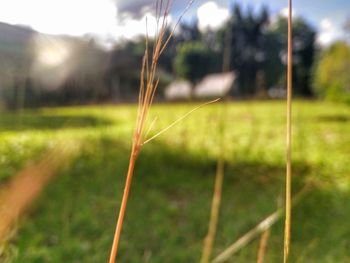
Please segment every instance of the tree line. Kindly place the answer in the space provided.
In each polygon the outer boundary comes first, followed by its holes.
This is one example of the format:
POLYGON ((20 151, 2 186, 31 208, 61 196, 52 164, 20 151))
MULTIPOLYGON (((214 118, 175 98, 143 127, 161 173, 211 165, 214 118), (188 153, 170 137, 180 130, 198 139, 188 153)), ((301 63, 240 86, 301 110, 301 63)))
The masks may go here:
MULTIPOLYGON (((286 81, 287 45, 287 20, 283 15, 272 16, 266 6, 256 10, 236 4, 231 7, 229 19, 217 30, 209 29, 200 32, 197 20, 181 24, 159 60, 158 74, 160 78, 159 89, 163 88, 176 79, 185 79, 195 84, 208 74, 226 71, 234 71, 238 77, 236 96, 244 97, 265 96, 270 89, 284 89, 286 81)), ((115 101, 132 101, 137 97, 142 57, 146 46, 144 37, 118 43, 111 51, 103 51, 92 41, 86 42, 74 40, 75 48, 69 67, 70 71, 59 84, 53 88, 46 82, 36 78, 28 68, 35 59, 33 52, 26 52, 25 66, 12 66, 13 76, 6 82, 0 83, 1 103, 8 107, 75 104, 80 103, 115 101)), ((293 22, 293 75, 294 91, 296 95, 309 97, 317 95, 330 98, 345 98, 349 91, 349 80, 347 73, 350 66, 345 60, 349 53, 349 47, 345 42, 337 43, 325 51, 320 50, 316 43, 316 30, 303 17, 296 17, 293 22), (334 72, 345 72, 342 78, 334 83, 334 72), (337 56, 337 63, 332 63, 333 56, 337 56), (334 64, 339 68, 333 70, 334 64)), ((44 71, 45 78, 59 74, 68 67, 62 65, 63 69, 59 68, 44 71)), ((150 38, 147 48, 152 49, 153 42, 150 38)), ((165 34, 171 35, 170 28, 165 34)))

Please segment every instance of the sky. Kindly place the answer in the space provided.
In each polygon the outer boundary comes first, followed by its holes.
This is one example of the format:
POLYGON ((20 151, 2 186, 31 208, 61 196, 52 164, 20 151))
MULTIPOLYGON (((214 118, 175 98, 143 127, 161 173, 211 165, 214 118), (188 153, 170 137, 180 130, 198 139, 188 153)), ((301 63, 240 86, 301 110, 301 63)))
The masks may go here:
MULTIPOLYGON (((62 34, 76 36, 90 35, 106 45, 111 44, 121 39, 130 39, 146 32, 146 16, 150 35, 154 34, 155 25, 154 18, 155 0, 27 0, 0 0, 0 22, 12 24, 19 24, 29 26, 40 32, 50 34, 62 34)), ((319 32, 317 40, 321 45, 328 45, 334 41, 344 37, 343 27, 346 18, 350 17, 350 0, 295 0, 293 11, 296 16, 304 16, 315 28, 319 32)), ((208 0, 196 0, 186 14, 184 20, 190 21, 197 17, 201 31, 209 27, 214 29, 220 27, 228 17, 230 7, 234 3, 239 3, 246 7, 250 6, 257 10, 263 5, 267 5, 273 15, 286 13, 287 0, 218 0, 214 1, 208 0)), ((174 0, 172 11, 169 20, 174 22, 187 5, 188 0, 174 0)))

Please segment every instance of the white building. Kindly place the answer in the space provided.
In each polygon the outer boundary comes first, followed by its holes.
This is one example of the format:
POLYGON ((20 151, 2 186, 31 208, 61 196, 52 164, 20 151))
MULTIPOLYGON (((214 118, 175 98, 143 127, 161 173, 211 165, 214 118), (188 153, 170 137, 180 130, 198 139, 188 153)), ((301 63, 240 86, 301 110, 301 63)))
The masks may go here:
POLYGON ((190 82, 186 81, 174 81, 167 87, 166 87, 164 95, 167 100, 180 100, 189 99, 191 98, 191 94, 192 86, 190 82))
POLYGON ((223 97, 231 92, 235 87, 236 74, 233 72, 229 72, 227 73, 209 74, 200 81, 194 88, 192 93, 192 86, 190 82, 186 81, 176 81, 170 84, 165 90, 165 98, 169 100, 175 100, 190 99, 192 94, 194 98, 202 99, 200 98, 223 97))
POLYGON ((203 78, 203 80, 196 85, 194 91, 194 97, 198 98, 217 97, 223 97, 229 93, 234 87, 234 83, 236 79, 236 75, 232 72, 227 72, 229 73, 210 74, 203 78))

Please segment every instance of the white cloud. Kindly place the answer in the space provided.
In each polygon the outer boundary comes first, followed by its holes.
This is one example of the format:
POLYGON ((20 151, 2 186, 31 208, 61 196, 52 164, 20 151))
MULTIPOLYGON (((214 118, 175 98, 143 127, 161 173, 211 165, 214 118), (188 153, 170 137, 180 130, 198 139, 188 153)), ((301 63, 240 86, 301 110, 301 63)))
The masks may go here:
POLYGON ((317 42, 321 45, 326 46, 330 44, 336 40, 340 39, 342 36, 342 30, 329 18, 325 18, 321 20, 320 25, 320 31, 317 38, 317 42))
MULTIPOLYGON (((147 32, 149 37, 155 36, 156 31, 157 27, 157 23, 156 18, 151 12, 148 12, 144 14, 142 18, 138 19, 132 17, 128 15, 123 16, 123 18, 119 21, 117 26, 116 27, 115 37, 120 38, 131 39, 137 36, 144 35, 146 34, 146 30, 147 32), (146 28, 146 23, 147 25, 147 31, 146 28)), ((167 23, 171 26, 171 23, 172 19, 170 15, 166 18, 167 23)), ((160 21, 164 20, 161 16, 160 21)))
POLYGON ((0 2, 0 21, 7 22, 13 24, 19 24, 28 25, 37 30, 44 33, 54 34, 83 35, 87 33, 107 34, 113 32, 115 28, 117 12, 116 6, 114 2, 110 0, 62 0, 58 1, 38 0, 8 0, 0 2))
MULTIPOLYGON (((140 19, 127 14, 118 14, 118 10, 114 0, 62 0, 58 1, 38 0, 0 0, 0 21, 12 24, 16 24, 27 25, 42 33, 57 35, 63 34, 75 36, 91 35, 95 37, 97 41, 107 47, 112 45, 117 39, 131 39, 140 35, 145 35, 146 31, 146 20, 147 20, 149 36, 154 36, 156 28, 156 20, 153 14, 148 10, 144 10, 144 14, 140 19)), ((167 19, 170 25, 171 20, 170 15, 167 19)))
MULTIPOLYGON (((280 15, 287 18, 289 14, 289 9, 290 8, 286 7, 282 9, 281 10, 279 13, 280 15)), ((292 18, 295 18, 297 15, 297 13, 295 9, 293 7, 292 10, 292 18)))
POLYGON ((333 26, 331 20, 327 18, 325 18, 321 20, 320 25, 322 29, 327 30, 331 29, 333 26))
MULTIPOLYGON (((326 46, 332 43, 337 40, 342 38, 343 32, 342 34, 341 26, 334 22, 334 20, 330 18, 326 17, 320 21, 319 31, 317 37, 317 43, 321 45, 322 46, 326 46)), ((284 7, 278 14, 284 17, 288 17, 288 7, 284 7)), ((295 18, 299 15, 296 11, 297 10, 292 9, 292 17, 295 18)))
POLYGON ((229 17, 229 12, 227 8, 219 7, 215 2, 211 1, 209 1, 198 8, 197 14, 199 26, 199 30, 203 31, 209 28, 214 29, 216 29, 223 25, 223 24, 229 17))

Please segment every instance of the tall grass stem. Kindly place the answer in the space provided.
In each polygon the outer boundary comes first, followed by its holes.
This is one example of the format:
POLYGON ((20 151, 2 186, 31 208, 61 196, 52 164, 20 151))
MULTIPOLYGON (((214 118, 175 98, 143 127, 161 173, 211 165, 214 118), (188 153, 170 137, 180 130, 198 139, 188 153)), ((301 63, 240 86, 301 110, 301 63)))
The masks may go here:
POLYGON ((287 263, 289 255, 290 249, 291 230, 292 212, 291 197, 292 187, 292 141, 292 68, 293 62, 292 51, 293 47, 292 46, 292 0, 288 0, 288 56, 287 79, 287 125, 286 144, 287 148, 286 157, 286 198, 285 222, 284 241, 284 263, 287 263))
POLYGON ((257 263, 264 263, 265 256, 266 252, 267 245, 270 234, 270 229, 267 229, 266 231, 262 233, 259 245, 257 260, 257 263))
POLYGON ((200 263, 207 263, 209 262, 213 247, 217 228, 218 223, 220 206, 222 193, 222 187, 224 175, 224 159, 221 155, 218 159, 216 174, 215 179, 215 184, 214 193, 212 201, 211 211, 209 225, 208 229, 208 233, 205 239, 201 258, 200 263))
MULTIPOLYGON (((217 166, 215 178, 214 194, 213 195, 210 216, 207 235, 204 240, 203 248, 200 263, 206 263, 210 262, 212 252, 216 235, 220 209, 222 194, 222 188, 224 177, 225 155, 225 146, 226 142, 225 139, 227 112, 227 98, 228 94, 224 94, 224 99, 219 116, 219 125, 218 129, 219 137, 219 149, 217 162, 217 166)), ((222 70, 224 73, 230 71, 231 45, 231 41, 232 35, 231 28, 227 27, 225 34, 225 39, 223 57, 222 70)))
POLYGON ((118 248, 127 204, 133 176, 136 162, 142 145, 158 136, 183 119, 195 110, 203 106, 216 101, 211 101, 200 106, 190 112, 149 139, 145 141, 145 136, 148 133, 144 131, 148 117, 151 105, 152 105, 159 82, 159 79, 156 75, 157 67, 160 56, 165 49, 173 35, 177 26, 184 14, 190 7, 194 0, 190 0, 187 6, 180 16, 171 33, 167 37, 168 23, 167 19, 171 9, 172 0, 156 0, 156 19, 157 23, 156 28, 156 33, 152 53, 149 55, 148 27, 146 18, 146 33, 145 48, 140 75, 139 100, 135 127, 132 140, 132 144, 128 170, 122 199, 111 250, 109 261, 109 263, 115 263, 118 252, 118 248))

